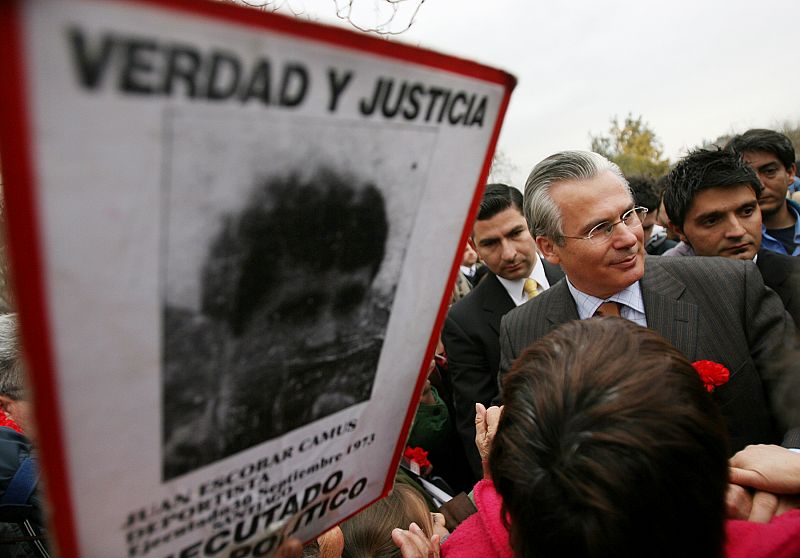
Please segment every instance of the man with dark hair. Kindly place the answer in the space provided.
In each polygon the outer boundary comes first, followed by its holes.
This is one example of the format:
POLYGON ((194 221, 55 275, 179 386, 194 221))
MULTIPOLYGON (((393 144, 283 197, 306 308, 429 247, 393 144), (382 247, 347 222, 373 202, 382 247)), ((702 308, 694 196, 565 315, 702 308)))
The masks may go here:
POLYGON ((508 312, 501 324, 501 375, 526 347, 562 323, 599 315, 617 315, 659 332, 690 360, 709 360, 725 364, 732 372, 730 382, 713 393, 724 412, 734 452, 751 443, 779 443, 790 424, 777 425, 771 409, 796 365, 781 358, 785 351, 797 350, 797 329, 778 296, 766 287, 754 263, 721 258, 685 258, 643 257, 641 218, 644 209, 636 207, 620 168, 597 153, 572 151, 555 154, 536 165, 528 179, 525 194, 525 214, 541 254, 552 264, 560 264, 567 279, 521 308, 508 312))
POLYGON ((669 239, 665 230, 659 225, 656 231, 658 212, 661 201, 655 181, 651 178, 646 176, 629 176, 628 180, 631 191, 637 206, 645 207, 648 211, 644 218, 642 225, 643 233, 643 240, 647 253, 653 255, 660 255, 677 244, 675 241, 669 239))
POLYGON ((796 323, 800 320, 800 260, 761 248, 762 234, 761 212, 758 201, 762 190, 761 184, 752 168, 732 151, 698 149, 691 152, 679 162, 667 176, 664 196, 665 206, 671 221, 680 235, 684 248, 675 251, 676 255, 718 256, 755 261, 766 284, 778 293, 796 323))
POLYGON ((456 426, 476 481, 482 474, 481 461, 474 443, 475 435, 475 404, 479 402, 488 406, 498 393, 497 376, 500 353, 498 337, 501 317, 507 312, 548 288, 563 276, 558 267, 541 261, 537 253, 535 243, 528 230, 522 211, 522 195, 516 188, 502 184, 488 184, 484 193, 469 242, 477 252, 490 272, 467 296, 452 306, 443 327, 442 340, 445 347, 452 384, 456 426))
POLYGON ((763 187, 759 200, 762 216, 763 248, 783 254, 794 256, 800 255, 800 204, 791 199, 787 199, 787 192, 796 172, 795 151, 791 141, 783 134, 771 130, 761 129, 751 129, 743 134, 734 136, 725 147, 740 155, 755 171, 763 187))

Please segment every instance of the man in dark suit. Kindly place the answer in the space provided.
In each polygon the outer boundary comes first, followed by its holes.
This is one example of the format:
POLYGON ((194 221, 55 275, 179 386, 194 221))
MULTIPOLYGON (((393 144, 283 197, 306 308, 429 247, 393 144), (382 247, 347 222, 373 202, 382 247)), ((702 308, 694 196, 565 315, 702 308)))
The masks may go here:
POLYGON ((755 261, 766 285, 777 292, 796 324, 800 322, 800 259, 762 249, 762 217, 758 200, 762 192, 762 186, 754 170, 737 154, 727 151, 698 149, 685 156, 665 178, 664 202, 666 210, 685 247, 674 255, 720 256, 729 258, 755 261))
POLYGON ((536 165, 526 183, 524 212, 540 253, 551 263, 560 264, 568 278, 530 303, 505 315, 501 325, 501 376, 528 345, 563 322, 600 315, 617 315, 657 331, 684 353, 690 361, 709 360, 721 363, 730 370, 730 380, 715 390, 713 396, 719 403, 731 437, 731 450, 736 451, 748 444, 780 442, 783 433, 795 424, 776 425, 771 408, 797 369, 796 358, 786 359, 784 350, 798 350, 795 326, 776 294, 765 287, 757 268, 750 262, 719 258, 679 258, 645 257, 642 245, 641 208, 636 208, 626 182, 617 166, 596 153, 574 151, 555 154, 536 165))
POLYGON ((501 317, 507 312, 548 288, 564 276, 559 268, 541 260, 522 213, 522 195, 516 188, 501 184, 489 184, 486 188, 469 241, 490 271, 473 290, 450 309, 442 331, 442 340, 447 354, 449 371, 452 382, 455 422, 476 481, 482 477, 481 463, 475 444, 475 404, 479 402, 488 406, 498 394, 497 376, 500 353, 498 337, 501 317))

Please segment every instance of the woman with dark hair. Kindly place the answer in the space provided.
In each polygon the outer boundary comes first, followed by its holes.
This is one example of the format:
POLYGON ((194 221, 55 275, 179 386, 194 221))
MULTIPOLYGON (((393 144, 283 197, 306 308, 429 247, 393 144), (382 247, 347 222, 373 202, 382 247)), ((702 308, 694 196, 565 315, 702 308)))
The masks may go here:
MULTIPOLYGON (((728 454, 724 422, 698 373, 685 357, 656 333, 617 317, 568 322, 530 347, 519 357, 503 385, 504 407, 488 459, 491 480, 480 481, 475 492, 499 494, 500 499, 483 498, 485 504, 450 536, 441 549, 443 556, 487 556, 511 553, 518 557, 549 556, 668 556, 673 557, 800 556, 800 510, 790 511, 765 524, 725 520, 725 497, 728 484, 728 454), (486 518, 502 517, 508 538, 504 549, 462 528, 484 522, 486 518)), ((408 551, 404 556, 416 556, 407 532, 394 536, 408 551)))

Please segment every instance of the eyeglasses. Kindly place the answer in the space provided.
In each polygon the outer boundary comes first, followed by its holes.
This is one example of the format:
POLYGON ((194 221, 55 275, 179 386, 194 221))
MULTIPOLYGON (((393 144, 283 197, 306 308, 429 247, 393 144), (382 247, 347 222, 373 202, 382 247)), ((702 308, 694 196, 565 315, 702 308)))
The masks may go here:
POLYGON ((584 240, 588 240, 593 244, 601 244, 610 240, 613 235, 616 226, 623 222, 630 230, 641 226, 645 216, 648 212, 647 208, 638 206, 631 209, 622 214, 620 220, 616 222, 602 222, 591 229, 587 235, 583 236, 569 236, 565 235, 565 238, 584 240))

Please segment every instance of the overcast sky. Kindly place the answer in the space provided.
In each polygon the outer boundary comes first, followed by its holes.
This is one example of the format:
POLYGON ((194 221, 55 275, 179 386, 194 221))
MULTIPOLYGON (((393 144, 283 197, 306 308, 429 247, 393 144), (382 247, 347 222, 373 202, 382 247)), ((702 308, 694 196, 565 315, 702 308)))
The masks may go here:
MULTIPOLYGON (((800 0, 675 0, 656 2, 639 0, 547 2, 540 0, 426 0, 421 6, 412 27, 395 39, 501 68, 518 78, 499 141, 499 148, 511 158, 517 169, 510 180, 520 188, 535 163, 556 150, 589 148, 589 134, 606 132, 612 116, 641 115, 661 139, 666 156, 673 160, 706 139, 753 127, 770 127, 782 121, 800 122, 800 0)), ((334 0, 292 0, 292 6, 323 22, 335 21, 334 0)), ((354 15, 355 22, 368 27, 376 23, 375 0, 354 0, 355 5, 369 8, 354 15)), ((402 11, 395 21, 403 26, 408 18, 402 11)), ((418 0, 405 0, 406 10, 417 6, 418 0)))

